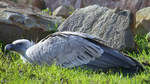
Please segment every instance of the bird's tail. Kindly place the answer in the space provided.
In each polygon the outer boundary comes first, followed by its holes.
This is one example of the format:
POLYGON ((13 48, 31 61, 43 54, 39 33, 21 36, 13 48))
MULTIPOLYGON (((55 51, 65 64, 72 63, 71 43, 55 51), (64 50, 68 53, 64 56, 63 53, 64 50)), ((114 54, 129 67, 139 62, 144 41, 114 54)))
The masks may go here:
POLYGON ((129 58, 133 61, 134 61, 134 62, 136 65, 136 71, 134 72, 140 72, 145 70, 143 66, 143 65, 133 58, 129 56, 125 55, 125 56, 129 58))
POLYGON ((114 72, 118 72, 120 69, 121 72, 126 74, 127 73, 131 74, 141 72, 139 71, 144 71, 144 69, 143 65, 133 58, 129 56, 125 55, 121 53, 116 50, 103 46, 102 47, 104 50, 105 51, 102 57, 101 56, 101 60, 105 61, 105 62, 109 61, 107 62, 110 63, 114 64, 114 67, 117 67, 112 69, 114 72))
POLYGON ((144 71, 144 69, 142 65, 143 64, 141 64, 136 60, 126 55, 124 55, 117 51, 113 49, 103 46, 101 46, 104 51, 104 52, 101 57, 97 58, 96 59, 92 61, 87 64, 86 65, 87 68, 89 69, 96 70, 96 71, 100 70, 104 72, 109 72, 107 71, 116 72, 120 72, 124 74, 132 74, 137 73, 141 71, 144 71))
POLYGON ((96 70, 100 69, 105 72, 106 70, 106 72, 111 69, 114 72, 118 72, 122 71, 120 72, 127 74, 125 73, 133 74, 131 73, 136 73, 142 71, 144 71, 144 68, 142 64, 141 64, 136 60, 135 59, 121 53, 116 50, 111 48, 99 43, 99 42, 96 41, 88 38, 84 38, 89 41, 90 41, 95 44, 101 47, 104 51, 104 53, 98 58, 96 58, 96 59, 92 61, 87 64, 86 63, 87 68, 92 68, 90 69, 96 70))

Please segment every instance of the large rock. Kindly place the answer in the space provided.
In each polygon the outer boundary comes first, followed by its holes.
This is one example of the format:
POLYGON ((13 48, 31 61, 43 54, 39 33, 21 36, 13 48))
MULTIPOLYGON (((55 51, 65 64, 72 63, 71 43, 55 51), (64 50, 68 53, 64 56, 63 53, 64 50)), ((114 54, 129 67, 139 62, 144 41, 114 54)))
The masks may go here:
POLYGON ((130 49, 135 47, 135 44, 133 39, 133 35, 131 31, 132 23, 133 25, 133 17, 130 11, 126 10, 124 10, 114 9, 114 10, 106 8, 107 7, 99 7, 98 5, 95 5, 91 6, 77 10, 62 23, 58 28, 59 31, 71 31, 82 32, 97 36, 98 37, 101 39, 106 41, 107 42, 103 44, 105 44, 116 49, 122 50, 123 49, 130 49))
POLYGON ((116 8, 116 7, 124 9, 129 9, 133 12, 135 13, 136 11, 142 8, 150 6, 150 0, 44 0, 48 8, 49 8, 53 10, 57 8, 58 6, 63 5, 70 5, 74 7, 75 8, 80 8, 95 4, 99 4, 98 5, 107 7, 112 8, 116 8))
POLYGON ((44 0, 0 0, 0 4, 1 6, 1 2, 5 2, 5 3, 9 4, 9 7, 11 4, 11 8, 13 6, 14 7, 25 8, 29 8, 29 7, 35 10, 37 10, 41 11, 41 9, 45 9, 46 7, 44 0))
POLYGON ((144 8, 140 10, 136 13, 136 26, 134 30, 135 33, 138 34, 144 35, 145 34, 149 32, 150 32, 150 7, 146 7, 148 8, 144 8))
POLYGON ((41 15, 40 14, 31 12, 30 10, 18 9, 12 8, 14 9, 7 8, 9 9, 0 9, 0 40, 7 42, 11 42, 17 39, 24 38, 30 39, 34 41, 37 41, 43 38, 51 32, 52 32, 56 31, 57 27, 62 23, 63 19, 60 17, 53 17, 41 15))

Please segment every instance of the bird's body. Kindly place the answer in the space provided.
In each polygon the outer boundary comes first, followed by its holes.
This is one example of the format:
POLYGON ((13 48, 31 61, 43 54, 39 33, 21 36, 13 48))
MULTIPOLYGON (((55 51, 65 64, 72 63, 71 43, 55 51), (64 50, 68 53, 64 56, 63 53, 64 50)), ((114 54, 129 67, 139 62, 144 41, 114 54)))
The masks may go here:
MULTIPOLYGON (((87 69, 99 70, 99 69, 103 71, 107 71, 110 69, 111 69, 116 72, 120 71, 121 68, 123 72, 132 73, 138 72, 138 71, 143 69, 142 65, 138 62, 132 58, 124 55, 119 52, 118 51, 108 47, 98 42, 99 38, 98 40, 96 37, 83 33, 67 32, 58 32, 56 33, 55 33, 50 36, 48 36, 39 42, 35 44, 31 43, 33 44, 25 50, 21 51, 22 59, 31 63, 41 65, 46 64, 50 65, 56 63, 56 65, 57 65, 68 68, 79 67, 85 67, 85 65, 87 69)), ((9 48, 11 51, 10 47, 9 45, 9 48)), ((8 48, 8 46, 5 47, 8 48)))

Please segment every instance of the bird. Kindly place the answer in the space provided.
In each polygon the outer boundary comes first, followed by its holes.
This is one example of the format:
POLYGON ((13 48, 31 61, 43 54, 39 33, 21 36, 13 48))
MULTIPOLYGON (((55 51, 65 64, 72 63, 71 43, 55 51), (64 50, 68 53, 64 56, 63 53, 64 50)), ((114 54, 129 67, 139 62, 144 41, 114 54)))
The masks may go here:
POLYGON ((107 72, 111 70, 113 72, 132 73, 137 73, 144 70, 144 68, 142 64, 133 58, 129 57, 130 56, 125 55, 117 50, 112 48, 105 45, 104 44, 105 41, 93 35, 90 35, 85 33, 77 32, 64 31, 62 32, 58 32, 51 34, 47 36, 41 40, 39 42, 35 43, 32 41, 25 39, 19 39, 14 41, 10 44, 8 44, 5 46, 5 50, 10 51, 14 51, 20 54, 21 58, 24 62, 28 62, 32 64, 43 65, 50 65, 55 64, 58 66, 59 66, 66 68, 73 68, 77 67, 94 70, 95 71, 100 71, 107 72))

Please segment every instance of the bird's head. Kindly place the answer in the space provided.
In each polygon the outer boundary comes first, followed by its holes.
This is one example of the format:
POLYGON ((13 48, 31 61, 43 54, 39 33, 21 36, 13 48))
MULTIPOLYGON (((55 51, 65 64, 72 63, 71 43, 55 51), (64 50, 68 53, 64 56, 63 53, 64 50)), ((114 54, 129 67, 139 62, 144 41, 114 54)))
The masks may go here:
POLYGON ((14 51, 19 53, 23 55, 24 53, 25 55, 26 50, 34 44, 33 41, 30 41, 26 39, 18 39, 20 40, 16 40, 11 43, 12 44, 8 44, 5 46, 5 50, 8 51, 14 51))

